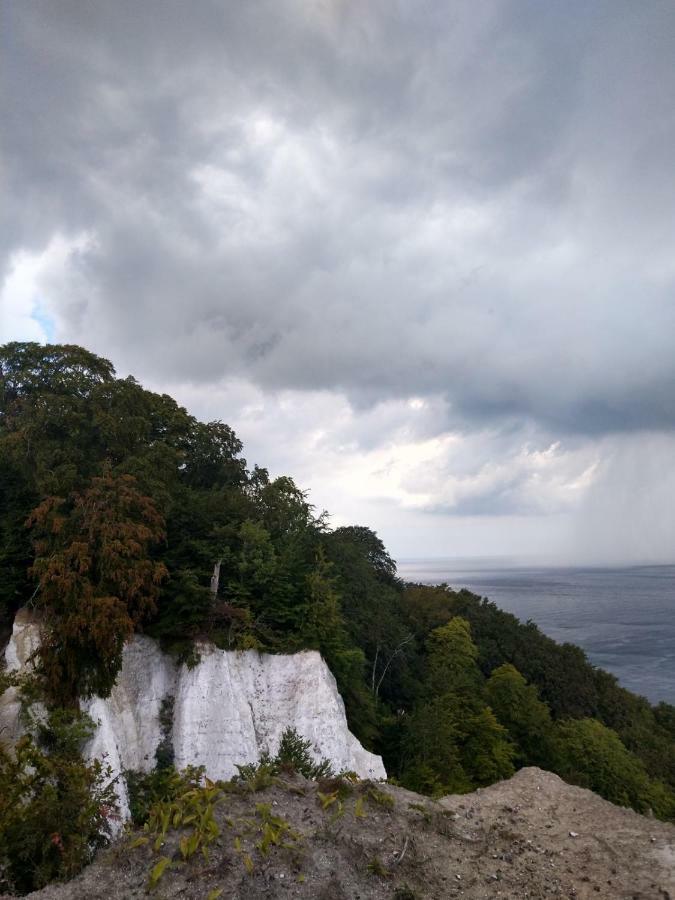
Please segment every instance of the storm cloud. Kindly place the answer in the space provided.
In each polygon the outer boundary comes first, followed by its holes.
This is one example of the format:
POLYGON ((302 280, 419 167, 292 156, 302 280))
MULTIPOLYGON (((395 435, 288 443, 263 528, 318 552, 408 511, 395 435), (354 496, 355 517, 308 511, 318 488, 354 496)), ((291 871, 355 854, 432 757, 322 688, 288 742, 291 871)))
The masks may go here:
POLYGON ((289 0, 243 3, 29 1, 2 5, 0 262, 3 336, 84 343, 150 385, 175 394, 199 414, 231 421, 259 461, 293 473, 340 514, 398 523, 390 538, 406 552, 405 522, 424 520, 442 535, 441 520, 570 519, 618 476, 628 497, 675 443, 675 65, 675 8, 668 0, 573 2, 509 0, 413 3, 289 0))

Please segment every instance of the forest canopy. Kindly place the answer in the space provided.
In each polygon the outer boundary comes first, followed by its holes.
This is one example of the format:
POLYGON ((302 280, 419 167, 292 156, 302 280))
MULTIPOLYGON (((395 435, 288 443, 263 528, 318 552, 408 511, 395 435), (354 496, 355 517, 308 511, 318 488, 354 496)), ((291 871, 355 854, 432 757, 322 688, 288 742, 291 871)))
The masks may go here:
POLYGON ((221 648, 286 653, 313 647, 326 658, 345 701, 350 727, 368 747, 383 755, 390 776, 409 788, 432 794, 467 791, 510 775, 521 765, 541 765, 618 803, 667 818, 675 817, 675 709, 663 703, 657 707, 621 688, 611 675, 592 666, 578 647, 556 644, 530 623, 525 624, 468 591, 404 583, 380 538, 365 525, 334 528, 289 476, 271 478, 266 468, 247 465, 240 440, 225 423, 201 423, 167 395, 148 392, 134 378, 118 378, 111 363, 78 346, 12 343, 0 348, 0 637, 7 638, 16 610, 28 605, 42 612, 46 636, 39 653, 39 674, 52 710, 72 709, 80 696, 109 693, 119 670, 124 641, 141 629, 189 665, 195 660, 200 640, 208 639, 221 648))

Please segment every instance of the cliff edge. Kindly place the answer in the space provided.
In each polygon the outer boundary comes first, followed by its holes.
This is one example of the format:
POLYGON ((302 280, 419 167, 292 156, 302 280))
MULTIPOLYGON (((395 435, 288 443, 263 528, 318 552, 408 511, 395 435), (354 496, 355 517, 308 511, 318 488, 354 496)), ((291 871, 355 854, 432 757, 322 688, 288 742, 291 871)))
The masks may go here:
MULTIPOLYGON (((147 772, 155 767, 155 753, 162 740, 170 744, 177 768, 203 765, 211 779, 228 779, 236 774, 236 765, 257 762, 265 749, 274 754, 283 731, 292 726, 310 745, 315 759, 328 758, 335 771, 353 771, 363 778, 387 778, 381 758, 366 751, 348 728, 344 706, 333 675, 317 651, 306 651, 290 655, 273 655, 252 651, 224 651, 206 643, 199 647, 200 661, 194 667, 178 666, 152 639, 137 634, 125 647, 122 668, 110 697, 85 700, 80 705, 99 726, 84 754, 89 758, 106 759, 116 777, 128 769, 147 772)), ((4 654, 8 670, 25 671, 40 639, 39 620, 25 609, 17 614, 11 638, 4 654)), ((0 730, 5 740, 15 740, 20 732, 19 704, 12 688, 0 700, 0 730)), ((128 819, 128 799, 123 777, 118 779, 121 816, 128 819)))
POLYGON ((152 894, 163 900, 180 897, 192 900, 218 897, 250 900, 293 897, 320 900, 447 898, 522 900, 562 898, 581 900, 666 900, 675 896, 675 827, 615 806, 542 770, 528 767, 509 780, 468 795, 447 797, 437 802, 386 784, 371 793, 367 784, 353 786, 350 795, 324 809, 331 784, 314 784, 292 776, 255 794, 244 792, 225 795, 215 810, 220 833, 205 860, 200 854, 180 863, 180 830, 171 833, 156 853, 146 845, 133 849, 135 834, 116 842, 74 881, 29 895, 37 900, 116 900, 147 897, 148 876, 160 853, 172 861, 152 894), (278 843, 264 841, 264 819, 285 823, 284 839, 278 843))

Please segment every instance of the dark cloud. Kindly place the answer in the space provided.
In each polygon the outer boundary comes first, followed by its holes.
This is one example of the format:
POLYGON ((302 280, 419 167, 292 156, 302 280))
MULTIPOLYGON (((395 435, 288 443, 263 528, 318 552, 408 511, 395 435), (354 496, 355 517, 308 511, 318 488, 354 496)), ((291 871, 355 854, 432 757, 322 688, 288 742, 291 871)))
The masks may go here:
POLYGON ((166 384, 210 384, 225 376, 247 377, 267 391, 321 389, 345 393, 357 409, 410 395, 445 398, 438 431, 535 422, 548 435, 675 428, 675 268, 672 262, 675 203, 672 155, 675 138, 674 6, 668 2, 476 2, 401 4, 287 0, 252 3, 32 1, 3 6, 2 142, 3 204, 0 214, 0 246, 4 271, 20 248, 40 252, 55 234, 90 237, 51 286, 46 303, 60 333, 113 357, 122 368, 166 384))

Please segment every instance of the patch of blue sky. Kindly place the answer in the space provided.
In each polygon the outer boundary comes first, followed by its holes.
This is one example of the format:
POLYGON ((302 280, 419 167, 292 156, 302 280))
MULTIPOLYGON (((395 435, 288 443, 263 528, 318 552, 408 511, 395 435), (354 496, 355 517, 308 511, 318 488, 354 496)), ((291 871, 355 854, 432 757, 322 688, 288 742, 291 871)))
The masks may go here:
POLYGON ((55 336, 56 330, 54 319, 48 314, 39 300, 34 302, 30 317, 39 325, 43 332, 47 342, 53 342, 55 336))

